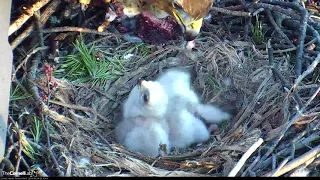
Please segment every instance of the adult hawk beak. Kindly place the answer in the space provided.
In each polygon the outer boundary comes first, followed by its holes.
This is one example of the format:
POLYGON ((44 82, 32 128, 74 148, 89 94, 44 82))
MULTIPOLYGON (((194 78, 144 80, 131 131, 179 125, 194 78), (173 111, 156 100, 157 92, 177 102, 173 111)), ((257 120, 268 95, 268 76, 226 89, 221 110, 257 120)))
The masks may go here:
POLYGON ((180 26, 184 34, 186 40, 189 41, 194 40, 198 35, 203 24, 203 20, 210 10, 212 5, 213 5, 213 0, 174 0, 172 3, 171 13, 172 15, 180 26))

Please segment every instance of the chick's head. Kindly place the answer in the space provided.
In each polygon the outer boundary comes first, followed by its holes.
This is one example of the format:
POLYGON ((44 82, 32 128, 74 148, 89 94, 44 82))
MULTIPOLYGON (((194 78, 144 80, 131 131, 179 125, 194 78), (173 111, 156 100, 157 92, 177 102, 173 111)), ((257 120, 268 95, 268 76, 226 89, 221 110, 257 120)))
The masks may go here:
POLYGON ((166 112, 168 103, 168 96, 163 87, 159 82, 152 81, 148 81, 141 79, 139 79, 137 84, 132 90, 130 93, 128 98, 124 105, 124 118, 128 118, 131 117, 131 118, 140 116, 150 118, 163 118, 166 112))
POLYGON ((143 79, 139 79, 137 84, 139 97, 139 102, 144 108, 147 112, 147 114, 149 114, 155 116, 163 116, 165 113, 167 108, 168 102, 168 96, 165 91, 163 87, 159 82, 142 80, 143 79))

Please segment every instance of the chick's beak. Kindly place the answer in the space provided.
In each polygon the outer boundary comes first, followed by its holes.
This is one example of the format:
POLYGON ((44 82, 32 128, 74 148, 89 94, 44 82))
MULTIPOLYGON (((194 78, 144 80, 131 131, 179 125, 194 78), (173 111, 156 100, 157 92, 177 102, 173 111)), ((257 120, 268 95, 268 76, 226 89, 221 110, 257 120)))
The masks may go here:
POLYGON ((195 21, 195 20, 192 19, 189 14, 187 14, 182 8, 178 8, 173 10, 173 15, 175 19, 180 26, 185 38, 187 41, 191 41, 195 39, 198 35, 202 26, 203 22, 203 18, 200 19, 195 21))
POLYGON ((142 94, 143 90, 146 89, 146 85, 147 81, 141 78, 139 78, 137 82, 139 93, 142 94))

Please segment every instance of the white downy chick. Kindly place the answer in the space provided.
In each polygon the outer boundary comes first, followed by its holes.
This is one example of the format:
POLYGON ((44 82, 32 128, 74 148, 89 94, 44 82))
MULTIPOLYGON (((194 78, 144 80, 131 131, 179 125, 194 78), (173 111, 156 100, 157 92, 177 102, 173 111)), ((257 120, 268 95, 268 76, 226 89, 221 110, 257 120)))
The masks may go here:
POLYGON ((194 115, 197 114, 203 118, 210 123, 220 123, 221 121, 230 119, 230 115, 227 113, 212 105, 201 104, 199 99, 195 92, 191 88, 191 77, 187 72, 173 68, 163 73, 157 80, 164 88, 169 97, 169 102, 168 109, 166 115, 166 120, 168 121, 169 129, 170 129, 169 136, 171 147, 185 148, 194 143, 199 143, 207 141, 210 137, 210 133, 203 122, 198 118, 194 115))
POLYGON ((170 147, 168 133, 168 127, 166 122, 164 118, 168 103, 168 97, 163 88, 158 82, 139 80, 138 84, 132 89, 129 95, 124 104, 123 109, 123 120, 116 126, 115 132, 116 140, 121 144, 125 146, 130 150, 146 155, 153 157, 157 157, 159 154, 159 149, 160 145, 165 144, 168 149, 170 147))

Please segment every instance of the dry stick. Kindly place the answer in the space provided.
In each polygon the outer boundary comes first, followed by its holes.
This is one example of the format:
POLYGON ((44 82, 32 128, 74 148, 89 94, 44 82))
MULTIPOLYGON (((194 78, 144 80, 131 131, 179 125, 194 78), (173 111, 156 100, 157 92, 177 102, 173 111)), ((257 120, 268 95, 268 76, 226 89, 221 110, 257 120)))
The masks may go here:
POLYGON ((301 171, 305 170, 305 168, 311 164, 313 161, 314 163, 314 160, 316 159, 312 158, 306 162, 293 170, 293 172, 289 174, 289 177, 298 177, 298 176, 301 172, 301 171))
POLYGON ((284 165, 288 164, 287 163, 290 159, 290 157, 288 157, 282 161, 277 169, 275 169, 274 173, 272 173, 271 177, 275 177, 275 173, 276 175, 284 166, 284 165))
POLYGON ((246 18, 247 21, 245 25, 245 32, 244 41, 247 41, 249 36, 250 29, 252 17, 250 17, 246 18))
POLYGON ((107 145, 112 151, 116 151, 114 149, 107 140, 103 137, 96 131, 94 131, 97 136, 106 144, 107 144, 107 145))
POLYGON ((307 25, 308 31, 309 29, 312 33, 314 37, 315 35, 315 37, 317 41, 318 45, 320 45, 320 36, 318 31, 314 29, 311 25, 307 25))
POLYGON ((274 174, 274 176, 280 176, 299 166, 305 163, 310 160, 310 161, 315 159, 316 158, 320 157, 320 145, 318 145, 318 146, 312 149, 301 156, 291 161, 280 170, 276 173, 275 172, 275 171, 270 172, 264 175, 265 176, 271 176, 269 175, 274 174))
MULTIPOLYGON (((40 10, 39 10, 34 13, 35 20, 36 18, 36 23, 35 21, 38 31, 38 33, 40 41, 40 44, 43 48, 44 44, 44 37, 42 31, 43 27, 42 29, 41 18, 40 10)), ((42 60, 45 56, 44 51, 41 51, 42 60)))
POLYGON ((257 148, 260 147, 263 142, 264 142, 262 138, 259 138, 259 140, 251 146, 245 154, 244 154, 236 165, 231 171, 228 176, 229 177, 235 177, 237 173, 238 173, 245 163, 246 161, 257 148))
MULTIPOLYGON (((290 84, 289 83, 278 70, 272 67, 270 68, 273 68, 273 72, 279 79, 282 85, 285 89, 285 90, 289 91, 290 87, 290 84)), ((300 96, 297 91, 294 91, 294 99, 298 106, 300 108, 304 106, 300 96)))
POLYGON ((287 36, 287 35, 283 33, 283 32, 279 27, 275 21, 270 10, 271 9, 267 9, 266 11, 268 18, 270 22, 277 32, 282 38, 286 40, 286 41, 291 47, 295 47, 295 46, 290 40, 287 36))
MULTIPOLYGON (((295 149, 297 150, 302 148, 305 147, 305 144, 308 144, 316 140, 320 139, 320 134, 319 132, 315 132, 317 133, 314 133, 308 137, 304 139, 300 142, 297 143, 297 145, 295 145, 295 149)), ((286 147, 287 148, 285 148, 277 153, 275 154, 278 156, 285 156, 291 153, 291 150, 286 147)), ((270 156, 269 158, 268 158, 263 162, 262 163, 260 167, 260 168, 264 168, 265 167, 269 164, 270 164, 272 160, 270 156)), ((253 169, 255 171, 257 169, 256 165, 253 169)))
MULTIPOLYGON (((43 125, 46 131, 47 139, 48 149, 52 159, 56 167, 57 173, 58 171, 59 176, 64 176, 63 172, 60 169, 60 167, 57 161, 55 156, 52 151, 51 144, 49 128, 45 125, 48 124, 48 115, 42 115, 43 125)), ((47 78, 46 77, 47 81, 48 95, 46 104, 47 106, 48 108, 49 106, 49 101, 51 98, 50 84, 50 80, 47 78)))
POLYGON ((11 81, 14 81, 16 74, 21 67, 26 64, 30 57, 35 54, 39 51, 42 51, 48 49, 48 47, 46 46, 42 47, 38 47, 32 50, 32 52, 30 52, 30 53, 26 55, 25 59, 18 65, 15 71, 12 75, 11 81))
POLYGON ((241 177, 245 177, 247 173, 251 171, 251 170, 257 163, 261 158, 261 157, 262 156, 258 155, 249 167, 242 173, 241 177))
MULTIPOLYGON (((308 106, 303 106, 296 114, 287 124, 283 130, 282 128, 282 130, 279 137, 278 138, 274 140, 273 144, 261 159, 261 160, 257 167, 262 164, 262 162, 266 160, 268 156, 272 153, 275 148, 284 136, 287 131, 291 126, 293 124, 298 120, 299 120, 301 116, 302 116, 304 112, 307 107, 308 106)), ((313 99, 314 99, 315 95, 314 95, 308 100, 313 99)), ((313 94, 317 94, 317 91, 316 93, 313 94)))
POLYGON ((20 129, 17 129, 18 133, 18 135, 19 141, 18 139, 19 148, 17 156, 17 160, 15 168, 15 174, 16 172, 15 176, 19 176, 18 171, 19 173, 19 168, 21 160, 21 153, 23 148, 22 143, 22 133, 20 129))
POLYGON ((261 0, 261 2, 264 2, 277 5, 288 7, 296 10, 300 12, 301 17, 299 18, 300 22, 301 25, 299 30, 300 32, 300 34, 298 38, 298 45, 296 53, 296 74, 297 78, 300 74, 301 76, 302 68, 302 58, 304 43, 306 35, 307 25, 308 20, 309 16, 308 11, 304 8, 298 4, 289 2, 284 2, 269 0, 261 0))
MULTIPOLYGON (((30 169, 30 166, 29 165, 23 156, 21 156, 21 159, 24 166, 28 169, 30 169)), ((13 140, 12 136, 8 136, 9 141, 11 144, 15 144, 13 140)), ((19 151, 17 147, 19 145, 17 144, 18 145, 14 146, 14 149, 18 152, 19 151)), ((9 116, 9 120, 10 118, 12 122, 13 120, 11 116, 9 116)), ((10 154, 7 154, 7 158, 9 159, 10 154)), ((15 142, 17 143, 19 142, 15 142)), ((8 133, 9 135, 9 132, 8 133)))
POLYGON ((31 17, 33 16, 34 12, 38 11, 40 9, 47 4, 50 0, 39 0, 31 6, 17 19, 9 26, 8 35, 9 36, 16 31, 21 28, 24 23, 31 17))
POLYGON ((115 34, 113 34, 109 32, 100 32, 96 30, 85 28, 75 27, 66 26, 62 27, 58 27, 54 28, 43 29, 43 33, 49 33, 66 32, 81 32, 95 34, 107 36, 112 36, 121 37, 121 35, 115 34))
POLYGON ((318 95, 320 91, 320 86, 316 91, 311 97, 305 104, 306 107, 310 105, 314 98, 318 95))
POLYGON ((273 74, 274 80, 276 80, 276 76, 274 70, 275 72, 274 62, 273 49, 271 45, 271 39, 269 39, 267 43, 267 47, 268 57, 269 63, 273 74))
POLYGON ((234 11, 223 8, 215 7, 213 6, 211 9, 214 11, 219 12, 225 14, 236 16, 251 17, 252 17, 252 14, 250 12, 234 11))
POLYGON ((320 62, 320 52, 315 59, 312 63, 312 64, 308 66, 307 70, 304 71, 303 74, 302 74, 296 79, 294 84, 292 88, 294 90, 295 90, 301 81, 307 76, 314 71, 314 70, 320 62))
MULTIPOLYGON (((65 103, 53 100, 49 100, 49 103, 57 104, 58 105, 73 109, 78 110, 84 111, 86 112, 90 112, 94 115, 93 120, 94 122, 97 118, 98 114, 94 109, 82 106, 79 106, 65 103)), ((101 114, 99 117, 102 116, 101 114)))
POLYGON ((295 19, 300 19, 300 16, 296 14, 293 10, 289 9, 285 9, 280 6, 273 5, 264 3, 253 3, 253 7, 256 8, 261 8, 270 9, 272 11, 276 11, 291 17, 295 19))
MULTIPOLYGON (((61 2, 61 0, 53 0, 46 8, 42 13, 41 16, 41 23, 44 25, 53 13, 56 12, 57 7, 58 7, 61 2)), ((11 47, 13 50, 21 43, 25 40, 25 38, 29 36, 33 31, 36 25, 32 24, 30 26, 26 28, 23 32, 10 43, 11 47)))
POLYGON ((231 6, 225 7, 223 8, 231 11, 237 11, 245 9, 244 8, 244 6, 242 5, 234 5, 236 6, 231 6))

